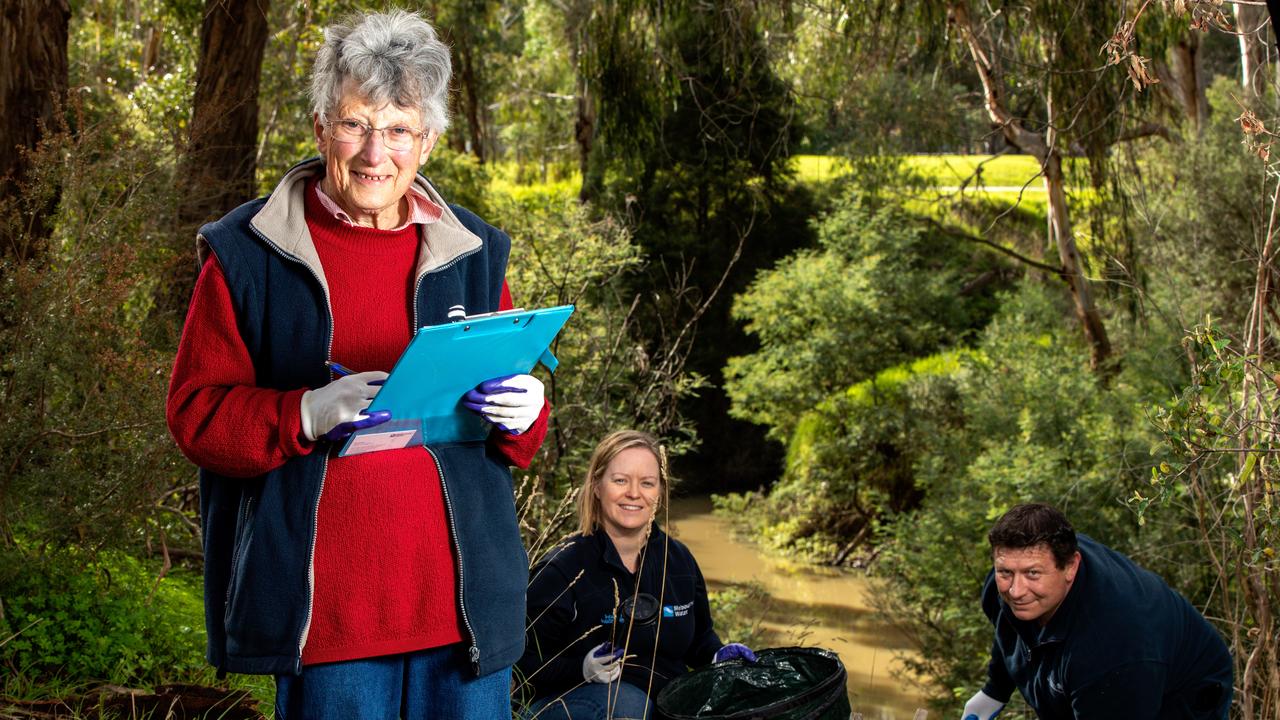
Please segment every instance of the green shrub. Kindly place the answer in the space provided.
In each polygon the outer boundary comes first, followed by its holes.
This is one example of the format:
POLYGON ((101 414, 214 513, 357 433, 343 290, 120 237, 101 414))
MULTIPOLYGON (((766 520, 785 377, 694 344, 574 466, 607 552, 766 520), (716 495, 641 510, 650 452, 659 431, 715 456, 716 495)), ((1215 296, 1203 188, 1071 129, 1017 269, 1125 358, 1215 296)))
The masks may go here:
POLYGON ((855 193, 842 206, 815 224, 821 248, 799 252, 759 275, 748 290, 735 299, 733 314, 760 343, 757 352, 729 359, 725 369, 725 388, 733 403, 731 415, 768 426, 770 436, 785 441, 793 435, 802 415, 823 400, 890 367, 961 344, 985 324, 995 308, 994 293, 1001 286, 999 264, 992 256, 922 225, 918 219, 896 207, 879 205, 855 193), (986 284, 978 282, 981 277, 996 280, 986 284))
MULTIPOLYGON (((1170 371, 1154 355, 1123 369, 1106 383, 1088 369, 1087 351, 1065 318, 1061 295, 1039 283, 1030 283, 1008 298, 966 364, 955 389, 963 421, 952 426, 945 446, 936 443, 916 456, 912 471, 924 497, 921 506, 885 522, 878 537, 881 554, 873 569, 885 586, 873 595, 878 612, 910 636, 920 655, 905 664, 919 676, 933 678, 935 707, 950 713, 983 683, 992 630, 980 610, 979 593, 990 564, 985 538, 989 526, 1012 505, 1033 500, 1060 506, 1078 530, 1128 554, 1143 565, 1172 579, 1183 571, 1186 534, 1178 520, 1141 528, 1123 502, 1135 488, 1146 486, 1153 460, 1149 452, 1157 438, 1142 409, 1170 371)), ((1173 583, 1193 598, 1200 590, 1174 578, 1173 583)))
POLYGON ((0 637, 12 638, 0 648, 0 666, 7 668, 6 676, 37 683, 57 682, 84 683, 103 681, 126 686, 147 686, 180 680, 189 681, 205 671, 202 596, 199 578, 185 571, 174 571, 157 581, 158 569, 130 556, 112 551, 94 557, 79 551, 67 551, 43 558, 23 558, 20 569, 9 567, 4 576, 4 618, 0 637))
POLYGON ((718 511, 747 527, 763 545, 821 562, 846 562, 854 549, 868 541, 881 516, 908 510, 922 498, 914 476, 917 459, 939 451, 957 424, 961 423, 956 386, 971 352, 959 351, 939 354, 883 370, 874 377, 828 397, 802 416, 788 443, 784 475, 768 494, 741 494, 716 498, 718 511))

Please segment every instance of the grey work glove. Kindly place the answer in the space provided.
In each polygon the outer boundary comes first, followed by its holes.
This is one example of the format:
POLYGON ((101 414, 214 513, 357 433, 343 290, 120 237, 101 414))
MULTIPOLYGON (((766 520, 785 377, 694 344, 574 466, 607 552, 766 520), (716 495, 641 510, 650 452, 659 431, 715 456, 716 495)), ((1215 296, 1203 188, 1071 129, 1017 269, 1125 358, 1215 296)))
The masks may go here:
POLYGON ((605 642, 591 649, 584 658, 582 668, 584 678, 587 682, 604 683, 614 682, 620 678, 622 671, 622 664, 620 660, 623 652, 622 648, 613 649, 610 642, 605 642))
POLYGON ((301 402, 301 418, 303 434, 309 441, 326 440, 331 442, 344 439, 355 431, 380 424, 391 418, 390 412, 381 411, 370 414, 364 412, 388 376, 384 371, 369 371, 340 377, 327 385, 304 393, 301 402))
POLYGON ((1006 705, 990 697, 981 690, 964 705, 962 720, 991 720, 997 716, 1006 705))

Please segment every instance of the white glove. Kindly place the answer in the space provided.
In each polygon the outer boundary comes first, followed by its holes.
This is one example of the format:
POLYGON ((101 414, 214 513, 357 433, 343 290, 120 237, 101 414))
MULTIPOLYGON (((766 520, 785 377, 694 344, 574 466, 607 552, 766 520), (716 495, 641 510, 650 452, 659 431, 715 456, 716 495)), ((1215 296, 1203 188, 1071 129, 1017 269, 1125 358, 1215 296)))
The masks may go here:
POLYGON ((331 441, 342 439, 356 430, 379 424, 390 419, 390 414, 383 412, 366 415, 362 414, 377 393, 388 374, 381 371, 368 371, 340 377, 327 385, 304 393, 301 402, 301 420, 304 437, 313 442, 321 438, 331 441))
POLYGON ((964 705, 962 720, 991 720, 997 716, 1006 705, 987 695, 981 690, 964 705))
POLYGON ((582 668, 584 679, 588 682, 600 683, 604 684, 616 681, 620 678, 622 671, 622 664, 620 660, 623 652, 621 648, 614 650, 610 642, 605 642, 591 649, 584 658, 582 668))
POLYGON ((527 430, 538 418, 544 404, 544 385, 538 380, 529 374, 518 374, 486 380, 465 394, 462 399, 463 406, 480 415, 487 421, 509 434, 518 435, 527 430))

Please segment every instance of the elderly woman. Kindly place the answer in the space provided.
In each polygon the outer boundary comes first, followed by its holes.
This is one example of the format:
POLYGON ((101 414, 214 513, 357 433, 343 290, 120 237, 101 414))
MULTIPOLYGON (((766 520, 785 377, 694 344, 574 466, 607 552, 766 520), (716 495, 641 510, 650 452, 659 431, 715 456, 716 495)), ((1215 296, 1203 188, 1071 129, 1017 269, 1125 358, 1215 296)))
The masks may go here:
POLYGON ((652 711, 651 697, 690 667, 738 657, 754 660, 754 654, 742 643, 723 644, 713 628, 706 586, 696 561, 686 546, 666 534, 654 520, 658 509, 664 505, 669 486, 664 449, 650 433, 623 429, 605 437, 593 451, 579 498, 579 532, 551 551, 533 570, 528 592, 529 643, 518 665, 521 694, 532 698, 524 717, 542 720, 647 719, 652 711))
POLYGON ((314 132, 320 156, 292 167, 269 197, 254 200, 201 229, 198 241, 202 265, 175 364, 167 405, 168 425, 182 451, 200 468, 209 661, 221 671, 276 675, 278 718, 500 718, 510 713, 510 669, 524 648, 525 557, 516 522, 509 465, 527 466, 546 434, 546 411, 541 383, 527 375, 481 383, 465 400, 495 426, 486 442, 402 448, 338 458, 336 450, 351 432, 388 419, 363 412, 418 326, 447 322, 452 307, 473 315, 512 306, 504 280, 510 239, 465 209, 449 205, 418 172, 446 127, 446 96, 451 70, 449 51, 429 24, 413 13, 366 14, 327 30, 313 70, 314 132), (330 370, 331 363, 360 370, 346 375, 330 370))

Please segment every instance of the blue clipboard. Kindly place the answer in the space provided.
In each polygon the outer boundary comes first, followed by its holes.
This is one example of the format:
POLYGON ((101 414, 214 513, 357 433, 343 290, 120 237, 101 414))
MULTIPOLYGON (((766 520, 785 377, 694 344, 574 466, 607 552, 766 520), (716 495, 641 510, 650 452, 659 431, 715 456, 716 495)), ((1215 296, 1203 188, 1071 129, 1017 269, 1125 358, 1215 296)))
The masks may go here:
POLYGON ((575 308, 571 304, 542 309, 499 312, 419 329, 370 405, 369 411, 387 410, 393 418, 386 423, 354 433, 339 452, 340 457, 387 449, 486 440, 492 425, 461 406, 462 396, 482 381, 501 376, 531 372, 539 361, 554 373, 557 363, 549 347, 575 308))

